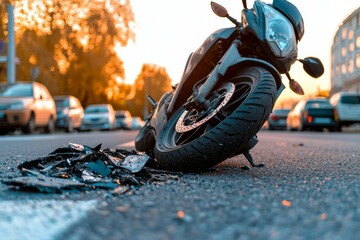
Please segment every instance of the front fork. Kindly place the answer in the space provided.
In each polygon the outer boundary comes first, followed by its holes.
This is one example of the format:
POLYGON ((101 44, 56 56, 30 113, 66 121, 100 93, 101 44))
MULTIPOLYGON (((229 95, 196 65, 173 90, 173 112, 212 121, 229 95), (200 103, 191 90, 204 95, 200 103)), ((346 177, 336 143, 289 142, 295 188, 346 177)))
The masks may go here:
POLYGON ((273 65, 263 60, 256 58, 250 58, 241 56, 239 52, 239 47, 242 43, 239 39, 235 39, 231 44, 228 50, 217 64, 214 69, 209 75, 206 81, 198 89, 194 89, 193 93, 188 99, 184 106, 187 111, 194 109, 198 111, 207 110, 210 104, 206 99, 209 94, 222 78, 231 67, 243 68, 251 66, 260 66, 266 69, 273 75, 277 85, 278 90, 281 90, 279 95, 283 89, 282 86, 281 75, 273 65))
POLYGON ((206 98, 208 95, 223 76, 225 72, 220 70, 226 66, 230 66, 233 59, 241 57, 238 52, 238 47, 240 43, 240 40, 234 40, 231 45, 229 49, 217 64, 214 69, 210 74, 205 82, 198 89, 194 89, 193 94, 189 97, 187 101, 184 105, 185 110, 189 111, 193 109, 200 111, 205 110, 209 107, 210 103, 206 98))

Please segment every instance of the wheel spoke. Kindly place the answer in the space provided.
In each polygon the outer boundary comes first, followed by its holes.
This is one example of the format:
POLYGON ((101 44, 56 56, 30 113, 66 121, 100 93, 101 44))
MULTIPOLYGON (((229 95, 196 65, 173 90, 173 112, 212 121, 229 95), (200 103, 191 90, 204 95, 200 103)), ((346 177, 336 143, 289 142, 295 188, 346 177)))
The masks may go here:
POLYGON ((189 142, 194 139, 194 135, 196 138, 203 134, 204 130, 202 129, 204 129, 203 125, 202 125, 197 128, 191 131, 183 133, 177 133, 175 137, 175 144, 179 146, 180 145, 182 145, 188 142, 189 142))
POLYGON ((228 117, 228 114, 222 109, 211 119, 210 119, 206 127, 206 131, 205 132, 209 131, 210 130, 224 120, 228 117))

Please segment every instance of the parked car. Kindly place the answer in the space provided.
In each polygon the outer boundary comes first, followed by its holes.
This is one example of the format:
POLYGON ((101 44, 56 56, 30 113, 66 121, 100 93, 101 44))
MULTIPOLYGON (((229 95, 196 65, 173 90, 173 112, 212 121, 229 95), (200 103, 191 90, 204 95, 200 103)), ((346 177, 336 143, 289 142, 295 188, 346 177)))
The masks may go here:
POLYGON ((337 116, 335 108, 330 103, 329 99, 325 98, 313 98, 311 99, 306 99, 302 100, 288 113, 287 120, 287 130, 298 130, 303 131, 307 129, 312 130, 323 130, 325 127, 331 131, 337 130, 337 116))
POLYGON ((358 92, 340 92, 335 94, 331 97, 330 101, 335 107, 338 115, 339 127, 340 132, 342 127, 343 126, 348 126, 352 124, 359 123, 360 123, 360 93, 358 92))
POLYGON ((3 134, 20 128, 25 133, 33 133, 38 128, 44 128, 46 132, 50 133, 55 130, 56 112, 55 103, 51 95, 48 90, 44 85, 37 82, 17 82, 13 83, 0 83, 0 132, 3 134))
POLYGON ((133 117, 131 121, 131 124, 130 129, 135 130, 137 130, 143 127, 145 123, 140 117, 133 117))
POLYGON ((287 128, 286 119, 287 121, 287 116, 291 109, 289 108, 281 108, 277 109, 274 109, 270 115, 265 125, 268 130, 286 130, 287 128))
POLYGON ((83 120, 80 129, 81 131, 100 130, 113 130, 115 127, 115 112, 111 104, 93 104, 89 105, 85 108, 83 120))
POLYGON ((131 129, 132 117, 131 113, 129 111, 125 110, 118 110, 120 111, 116 111, 115 115, 116 121, 116 128, 119 129, 124 129, 128 130, 131 129))
POLYGON ((62 96, 53 96, 56 106, 57 118, 56 123, 56 127, 62 129, 63 129, 67 132, 73 132, 75 128, 76 129, 79 130, 84 116, 84 110, 78 98, 69 95, 66 95, 62 96))

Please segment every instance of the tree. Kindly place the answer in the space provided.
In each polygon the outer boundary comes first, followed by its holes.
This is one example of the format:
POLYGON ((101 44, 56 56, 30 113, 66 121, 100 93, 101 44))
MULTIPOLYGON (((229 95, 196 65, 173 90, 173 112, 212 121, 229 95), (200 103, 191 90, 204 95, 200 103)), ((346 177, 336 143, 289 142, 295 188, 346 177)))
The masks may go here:
POLYGON ((147 114, 152 108, 152 107, 145 96, 149 95, 157 102, 165 92, 171 91, 171 80, 165 68, 158 66, 154 64, 143 64, 141 71, 134 83, 134 94, 132 98, 129 103, 131 107, 131 113, 136 116, 146 116, 147 114))
MULTIPOLYGON (((99 102, 108 100, 106 88, 116 87, 118 78, 124 78, 124 71, 123 62, 118 57, 114 49, 115 45, 119 43, 122 47, 127 45, 128 41, 134 40, 135 36, 131 26, 135 22, 131 6, 130 0, 100 0, 94 1, 72 0, 17 0, 15 4, 15 23, 17 43, 17 55, 21 63, 17 68, 18 79, 25 80, 31 80, 31 69, 38 67, 41 75, 36 80, 45 84, 54 95, 63 94, 69 94, 77 96, 84 105, 99 102)), ((6 14, 0 14, 1 27, 5 21, 6 14)), ((5 30, 1 28, 0 36, 5 35, 5 30)))

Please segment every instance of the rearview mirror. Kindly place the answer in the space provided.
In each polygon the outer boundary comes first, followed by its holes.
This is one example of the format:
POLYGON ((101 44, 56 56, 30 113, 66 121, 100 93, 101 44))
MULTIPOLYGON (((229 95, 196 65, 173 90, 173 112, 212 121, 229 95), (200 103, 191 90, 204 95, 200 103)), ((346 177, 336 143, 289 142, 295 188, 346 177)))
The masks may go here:
POLYGON ((298 60, 303 64, 303 66, 304 70, 311 76, 315 78, 321 77, 324 72, 324 68, 322 63, 319 58, 313 57, 306 57, 308 58, 298 60))

